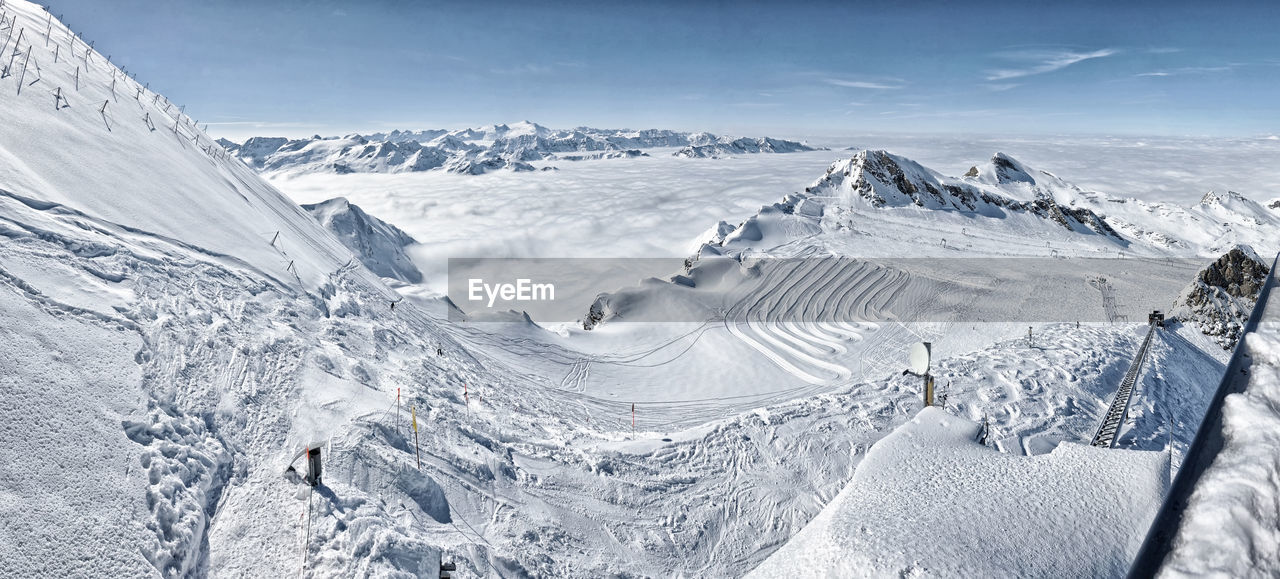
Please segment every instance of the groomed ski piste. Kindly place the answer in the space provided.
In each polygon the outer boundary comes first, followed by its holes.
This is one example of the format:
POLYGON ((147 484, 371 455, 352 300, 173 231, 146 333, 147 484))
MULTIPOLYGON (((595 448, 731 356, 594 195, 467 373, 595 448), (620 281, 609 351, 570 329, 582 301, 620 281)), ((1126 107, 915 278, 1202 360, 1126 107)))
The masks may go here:
MULTIPOLYGON (((452 324, 439 297, 412 287, 394 291, 338 238, 241 162, 228 155, 182 109, 128 77, 41 8, 28 2, 4 1, 0 34, 8 37, 0 80, 0 575, 35 576, 433 576, 443 561, 455 562, 459 576, 743 576, 786 548, 828 506, 860 485, 896 483, 875 473, 899 473, 897 494, 887 495, 880 516, 912 516, 906 492, 917 474, 895 459, 907 443, 986 475, 972 486, 956 485, 951 514, 981 530, 986 546, 1033 545, 1071 556, 978 560, 984 551, 958 552, 947 567, 922 567, 917 560, 863 557, 895 540, 862 538, 840 556, 857 560, 857 575, 983 571, 1112 574, 1132 557, 1157 506, 1170 466, 1177 468, 1227 357, 1217 345, 1188 325, 1174 325, 1155 336, 1115 451, 1071 446, 1088 444, 1139 344, 1146 325, 1117 322, 769 322, 767 312, 813 306, 819 288, 848 283, 859 306, 873 308, 882 291, 900 305, 945 297, 945 292, 894 293, 917 282, 930 289, 961 282, 938 273, 928 284, 909 271, 873 268, 778 277, 758 286, 732 283, 688 296, 665 280, 601 289, 634 294, 630 306, 698 308, 727 296, 752 295, 766 317, 727 323, 733 316, 663 325, 605 322, 593 330, 518 324, 452 324), (1098 532, 1061 535, 1059 526, 1038 525, 1053 505, 1022 508, 1035 481, 1052 480, 1054 495, 1116 504, 1118 490, 1096 479, 1104 471, 1130 481, 1136 500, 1108 513, 1098 532), (921 411, 919 379, 901 374, 906 347, 922 340, 938 346, 933 375, 947 397, 944 408, 921 411), (319 444, 325 460, 322 484, 313 490, 286 470, 301 450, 319 444), (990 449, 960 441, 986 418, 990 449), (1095 478, 1062 479, 1085 462, 1098 468, 1095 478), (999 511, 977 507, 1004 491, 999 511)), ((696 268, 744 256, 1085 256, 1121 251, 1152 265, 1172 256, 1195 256, 1205 263, 1239 242, 1274 255, 1276 211, 1236 196, 1178 212, 1132 201, 1111 214, 1115 237, 1006 206, 986 214, 904 203, 862 206, 854 197, 813 194, 822 212, 767 210, 736 233, 702 246, 696 268)), ((1037 198, 1023 181, 988 184, 982 171, 971 186, 1022 204, 1037 198)), ((1181 287, 1195 271, 1167 272, 1161 291, 1181 287)), ((1043 298, 1102 308, 1101 295, 1043 298)))

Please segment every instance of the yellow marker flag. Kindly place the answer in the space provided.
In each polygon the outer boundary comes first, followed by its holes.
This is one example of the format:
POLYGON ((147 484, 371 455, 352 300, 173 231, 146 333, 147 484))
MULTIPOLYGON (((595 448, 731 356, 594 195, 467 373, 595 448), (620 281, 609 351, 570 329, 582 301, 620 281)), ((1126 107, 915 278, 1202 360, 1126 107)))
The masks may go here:
POLYGON ((417 432, 416 415, 416 411, 414 407, 411 406, 412 421, 413 429, 415 433, 417 432))

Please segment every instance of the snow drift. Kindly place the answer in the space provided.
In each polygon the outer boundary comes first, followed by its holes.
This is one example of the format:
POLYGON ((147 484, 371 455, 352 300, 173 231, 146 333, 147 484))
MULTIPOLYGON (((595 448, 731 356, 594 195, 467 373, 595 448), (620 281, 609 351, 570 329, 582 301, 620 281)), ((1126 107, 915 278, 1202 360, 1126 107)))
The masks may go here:
POLYGON ((1002 454, 977 442, 983 427, 931 406, 875 444, 855 472, 849 484, 814 520, 748 577, 824 577, 840 575, 885 576, 997 577, 1010 575, 1052 577, 1102 577, 1123 575, 1137 550, 1168 482, 1166 458, 1157 452, 1115 451, 1070 443, 1061 444, 1050 453, 1029 458, 1002 454))

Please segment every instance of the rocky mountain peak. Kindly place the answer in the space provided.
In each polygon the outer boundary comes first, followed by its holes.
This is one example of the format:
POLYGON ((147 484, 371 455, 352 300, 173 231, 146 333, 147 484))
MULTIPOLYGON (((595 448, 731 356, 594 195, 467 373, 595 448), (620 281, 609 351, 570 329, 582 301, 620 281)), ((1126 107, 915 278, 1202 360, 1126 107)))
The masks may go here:
POLYGON ((1225 349, 1234 349, 1244 323, 1253 309, 1257 296, 1264 283, 1269 272, 1269 268, 1250 246, 1242 245, 1233 248, 1198 273, 1196 280, 1186 287, 1171 313, 1180 319, 1190 323, 1225 349))

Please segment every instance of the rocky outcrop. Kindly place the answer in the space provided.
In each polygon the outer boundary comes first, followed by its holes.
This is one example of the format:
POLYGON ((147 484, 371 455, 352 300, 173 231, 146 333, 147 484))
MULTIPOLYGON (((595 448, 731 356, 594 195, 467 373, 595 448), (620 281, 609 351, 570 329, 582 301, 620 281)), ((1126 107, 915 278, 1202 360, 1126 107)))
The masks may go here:
POLYGON ((1242 326, 1252 311, 1258 294, 1264 283, 1269 272, 1267 264, 1248 246, 1236 246, 1198 273, 1196 280, 1185 288, 1170 314, 1184 322, 1192 325, 1227 350, 1234 348, 1239 338, 1242 326))

